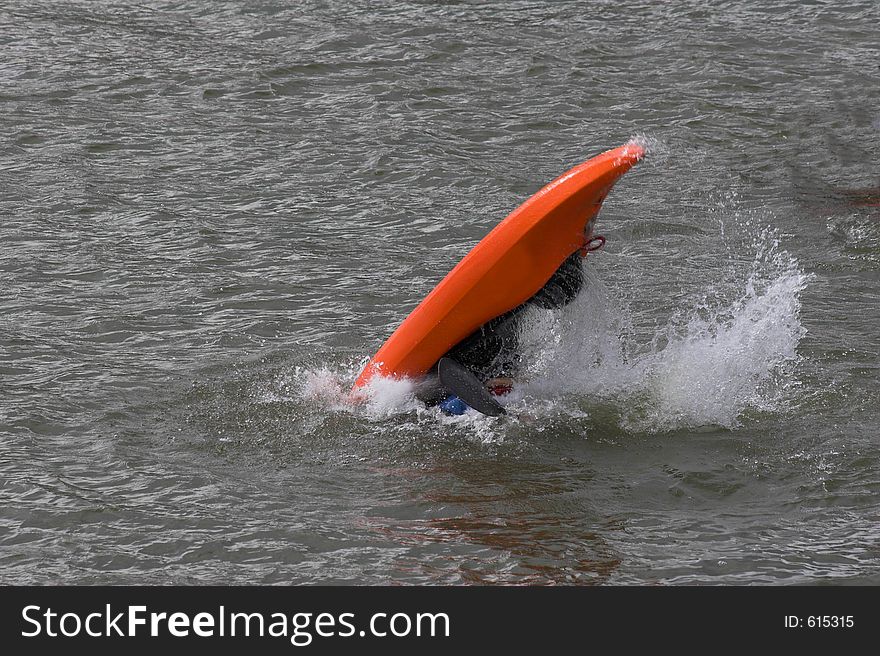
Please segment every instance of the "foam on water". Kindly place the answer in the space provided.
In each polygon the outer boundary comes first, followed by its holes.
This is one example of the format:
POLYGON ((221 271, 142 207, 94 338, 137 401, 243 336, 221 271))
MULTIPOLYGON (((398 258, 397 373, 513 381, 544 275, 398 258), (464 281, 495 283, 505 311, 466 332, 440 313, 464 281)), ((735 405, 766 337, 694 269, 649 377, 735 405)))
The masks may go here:
POLYGON ((794 258, 780 248, 778 237, 768 228, 755 239, 755 256, 741 290, 731 301, 709 300, 726 296, 719 289, 706 290, 701 301, 671 317, 650 342, 640 344, 631 327, 631 309, 609 300, 614 295, 588 270, 588 286, 574 304, 561 313, 536 312, 524 330, 533 377, 522 389, 526 397, 566 396, 612 404, 618 412, 623 429, 652 433, 679 428, 718 425, 731 428, 739 426, 741 413, 750 408, 765 411, 779 410, 787 383, 785 367, 797 358, 796 346, 805 332, 799 318, 799 295, 808 279, 794 258), (541 340, 541 335, 552 334, 553 340, 541 340))

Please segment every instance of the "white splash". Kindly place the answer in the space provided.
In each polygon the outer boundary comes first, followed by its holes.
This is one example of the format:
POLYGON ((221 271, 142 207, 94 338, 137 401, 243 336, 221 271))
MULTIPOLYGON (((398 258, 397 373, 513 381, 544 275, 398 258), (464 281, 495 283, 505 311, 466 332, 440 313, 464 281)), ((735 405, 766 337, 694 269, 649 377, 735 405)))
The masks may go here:
POLYGON ((460 417, 446 417, 436 408, 427 408, 415 398, 413 381, 375 377, 355 401, 348 391, 361 366, 351 362, 343 371, 296 369, 291 386, 298 401, 321 406, 327 411, 342 411, 359 415, 372 422, 407 416, 419 427, 426 421, 452 426, 468 424, 482 441, 503 440, 505 425, 526 422, 533 427, 544 421, 570 420, 581 425, 590 420, 591 408, 602 407, 627 431, 652 433, 714 425, 735 429, 747 410, 776 411, 786 403, 786 390, 796 387, 786 368, 798 359, 797 346, 805 331, 799 319, 800 295, 809 279, 791 255, 781 248, 777 234, 768 229, 757 235, 750 245, 755 259, 733 280, 715 282, 646 339, 638 336, 632 325, 633 314, 618 297, 620 292, 602 281, 595 267, 587 266, 585 291, 563 312, 533 310, 522 324, 521 343, 524 356, 523 381, 504 401, 511 411, 509 417, 493 419, 472 411, 460 417))
POLYGON ((628 144, 633 144, 639 147, 644 151, 645 155, 655 156, 659 154, 667 154, 669 149, 666 143, 655 137, 644 134, 636 134, 629 139, 628 144))
POLYGON ((624 429, 642 432, 658 432, 677 428, 716 425, 733 428, 739 425, 739 418, 746 409, 775 410, 780 402, 779 389, 773 389, 774 375, 797 358, 796 346, 805 332, 799 320, 799 294, 809 280, 792 257, 780 248, 777 237, 767 230, 758 239, 754 263, 739 295, 730 303, 702 301, 658 330, 650 344, 638 344, 633 337, 627 310, 606 300, 612 296, 588 269, 588 287, 569 309, 555 317, 544 311, 527 323, 523 336, 533 378, 524 388, 527 397, 576 396, 616 407, 624 429), (545 335, 553 334, 550 348, 545 335))

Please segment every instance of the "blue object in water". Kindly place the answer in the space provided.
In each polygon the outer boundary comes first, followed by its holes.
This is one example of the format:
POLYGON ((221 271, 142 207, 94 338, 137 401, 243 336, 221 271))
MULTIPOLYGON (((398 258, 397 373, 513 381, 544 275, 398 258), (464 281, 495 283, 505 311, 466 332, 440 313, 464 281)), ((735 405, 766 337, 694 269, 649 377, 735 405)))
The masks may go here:
POLYGON ((440 409, 447 415, 463 415, 469 408, 469 406, 457 396, 450 395, 439 404, 440 409))

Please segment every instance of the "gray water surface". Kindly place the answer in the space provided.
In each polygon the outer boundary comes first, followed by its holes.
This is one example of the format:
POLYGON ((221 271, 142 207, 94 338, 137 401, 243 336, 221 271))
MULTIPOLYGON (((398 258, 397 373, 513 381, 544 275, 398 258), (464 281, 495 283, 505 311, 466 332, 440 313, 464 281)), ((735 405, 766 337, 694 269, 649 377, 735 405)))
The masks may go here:
POLYGON ((608 3, 544 2, 42 2, 5 0, 0 12, 0 583, 706 584, 880 583, 880 328, 880 7, 876 2, 608 3), (412 308, 488 230, 544 184, 582 160, 635 138, 650 152, 611 192, 598 223, 609 245, 584 263, 589 289, 561 314, 535 313, 524 331, 526 375, 506 402, 511 416, 447 418, 418 404, 405 383, 379 384, 366 404, 350 405, 345 394, 360 367, 412 308))

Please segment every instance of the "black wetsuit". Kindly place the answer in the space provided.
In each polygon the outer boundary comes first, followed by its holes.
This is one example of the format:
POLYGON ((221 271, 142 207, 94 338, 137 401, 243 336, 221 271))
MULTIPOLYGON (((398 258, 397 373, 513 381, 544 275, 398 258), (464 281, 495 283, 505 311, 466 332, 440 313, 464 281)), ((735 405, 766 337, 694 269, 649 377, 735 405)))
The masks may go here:
POLYGON ((583 286, 582 256, 576 252, 567 258, 548 281, 533 297, 514 309, 488 322, 449 351, 446 356, 462 364, 484 382, 494 377, 513 377, 518 370, 520 364, 519 341, 519 324, 521 316, 531 306, 547 309, 561 308, 573 301, 583 286))

